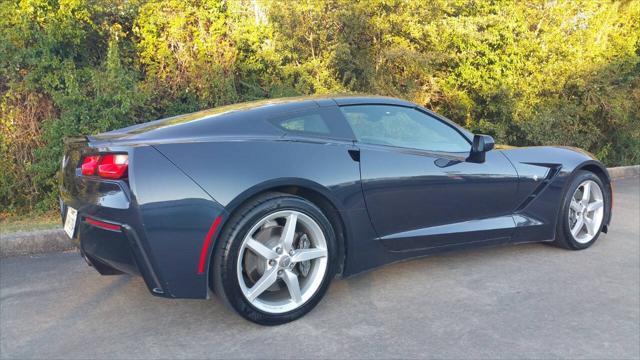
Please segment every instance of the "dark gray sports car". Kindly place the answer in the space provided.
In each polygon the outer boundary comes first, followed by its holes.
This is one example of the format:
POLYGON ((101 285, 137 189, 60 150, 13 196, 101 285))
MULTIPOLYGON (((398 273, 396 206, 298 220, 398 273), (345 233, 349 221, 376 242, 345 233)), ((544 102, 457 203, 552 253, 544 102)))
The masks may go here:
POLYGON ((67 140, 61 174, 61 216, 68 235, 78 241, 84 259, 101 274, 140 274, 153 295, 175 298, 207 298, 211 290, 246 319, 262 324, 282 324, 304 315, 320 301, 334 276, 350 276, 388 263, 449 250, 502 244, 545 241, 573 250, 589 248, 611 221, 612 188, 606 168, 589 154, 576 148, 560 147, 495 148, 491 136, 473 134, 433 112, 406 101, 382 97, 306 97, 244 103, 146 123, 93 136, 67 140))

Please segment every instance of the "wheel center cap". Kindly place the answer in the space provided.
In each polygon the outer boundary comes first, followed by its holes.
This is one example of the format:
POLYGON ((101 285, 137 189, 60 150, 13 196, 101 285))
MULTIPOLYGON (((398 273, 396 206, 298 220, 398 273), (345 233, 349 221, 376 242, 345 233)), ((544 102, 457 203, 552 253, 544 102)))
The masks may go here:
POLYGON ((279 264, 282 267, 288 267, 291 263, 291 258, 288 256, 284 256, 280 259, 279 264))

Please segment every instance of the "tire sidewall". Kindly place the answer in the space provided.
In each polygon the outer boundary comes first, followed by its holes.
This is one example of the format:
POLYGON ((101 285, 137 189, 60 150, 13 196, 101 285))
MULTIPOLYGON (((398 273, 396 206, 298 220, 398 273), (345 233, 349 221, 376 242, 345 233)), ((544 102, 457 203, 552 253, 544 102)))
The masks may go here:
POLYGON ((216 266, 219 270, 215 280, 219 281, 228 304, 242 316, 254 322, 265 325, 276 325, 292 321, 302 316, 314 308, 322 298, 327 290, 336 268, 336 240, 332 226, 319 208, 304 199, 293 196, 284 196, 265 201, 252 209, 242 216, 231 220, 229 233, 223 232, 221 239, 228 244, 222 248, 222 253, 216 266), (237 268, 237 261, 242 243, 248 231, 260 220, 269 214, 284 210, 292 210, 300 212, 312 218, 320 227, 325 237, 328 253, 327 268, 321 284, 314 295, 304 304, 298 308, 285 313, 275 314, 265 312, 253 306, 245 297, 238 283, 237 268))
POLYGON ((596 242, 599 237, 608 215, 608 208, 610 201, 610 197, 601 179, 596 175, 590 172, 579 171, 572 181, 564 197, 563 204, 560 214, 560 219, 559 223, 561 228, 562 233, 568 245, 572 248, 577 250, 586 249, 596 242), (603 202, 604 210, 603 219, 593 239, 586 243, 577 242, 570 230, 569 218, 568 215, 571 199, 577 188, 586 180, 592 180, 599 186, 603 196, 603 202))

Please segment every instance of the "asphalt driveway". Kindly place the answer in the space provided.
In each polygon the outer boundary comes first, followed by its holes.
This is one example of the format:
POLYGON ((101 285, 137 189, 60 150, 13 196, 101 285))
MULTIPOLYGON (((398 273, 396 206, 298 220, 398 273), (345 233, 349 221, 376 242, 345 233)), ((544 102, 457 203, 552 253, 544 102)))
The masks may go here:
POLYGON ((168 300, 150 296, 140 278, 126 276, 102 277, 85 265, 77 253, 63 253, 0 259, 0 358, 303 358, 558 358, 640 358, 640 178, 618 180, 615 185, 614 220, 610 231, 587 251, 572 252, 541 244, 530 244, 448 254, 393 265, 349 279, 334 281, 327 295, 317 308, 301 320, 278 327, 262 327, 243 320, 217 300, 168 300))

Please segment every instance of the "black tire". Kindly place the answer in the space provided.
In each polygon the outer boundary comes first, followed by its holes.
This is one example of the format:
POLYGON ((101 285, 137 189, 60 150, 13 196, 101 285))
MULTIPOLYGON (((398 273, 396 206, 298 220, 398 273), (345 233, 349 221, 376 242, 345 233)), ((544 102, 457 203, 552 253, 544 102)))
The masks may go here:
POLYGON ((566 249, 575 250, 580 250, 588 248, 596 242, 599 237, 605 222, 608 217, 610 209, 610 194, 607 188, 599 177, 593 173, 588 171, 580 170, 575 175, 565 193, 562 201, 562 205, 559 212, 556 230, 556 238, 552 244, 566 249), (603 219, 594 237, 589 241, 585 243, 581 243, 576 240, 570 230, 569 217, 568 215, 572 196, 576 190, 586 180, 591 180, 597 184, 602 192, 603 196, 603 202, 604 212, 603 219))
POLYGON ((324 296, 337 268, 337 254, 335 233, 329 221, 320 209, 312 203, 301 197, 280 193, 267 193, 250 200, 236 211, 225 225, 214 251, 211 273, 215 293, 229 306, 243 317, 253 322, 263 325, 280 325, 298 319, 313 309, 324 296), (314 220, 320 227, 324 235, 327 245, 328 258, 326 272, 319 287, 310 299, 297 308, 289 312, 276 314, 263 311, 253 306, 243 293, 238 281, 236 266, 244 237, 258 221, 268 215, 283 210, 293 210, 305 214, 314 220))

